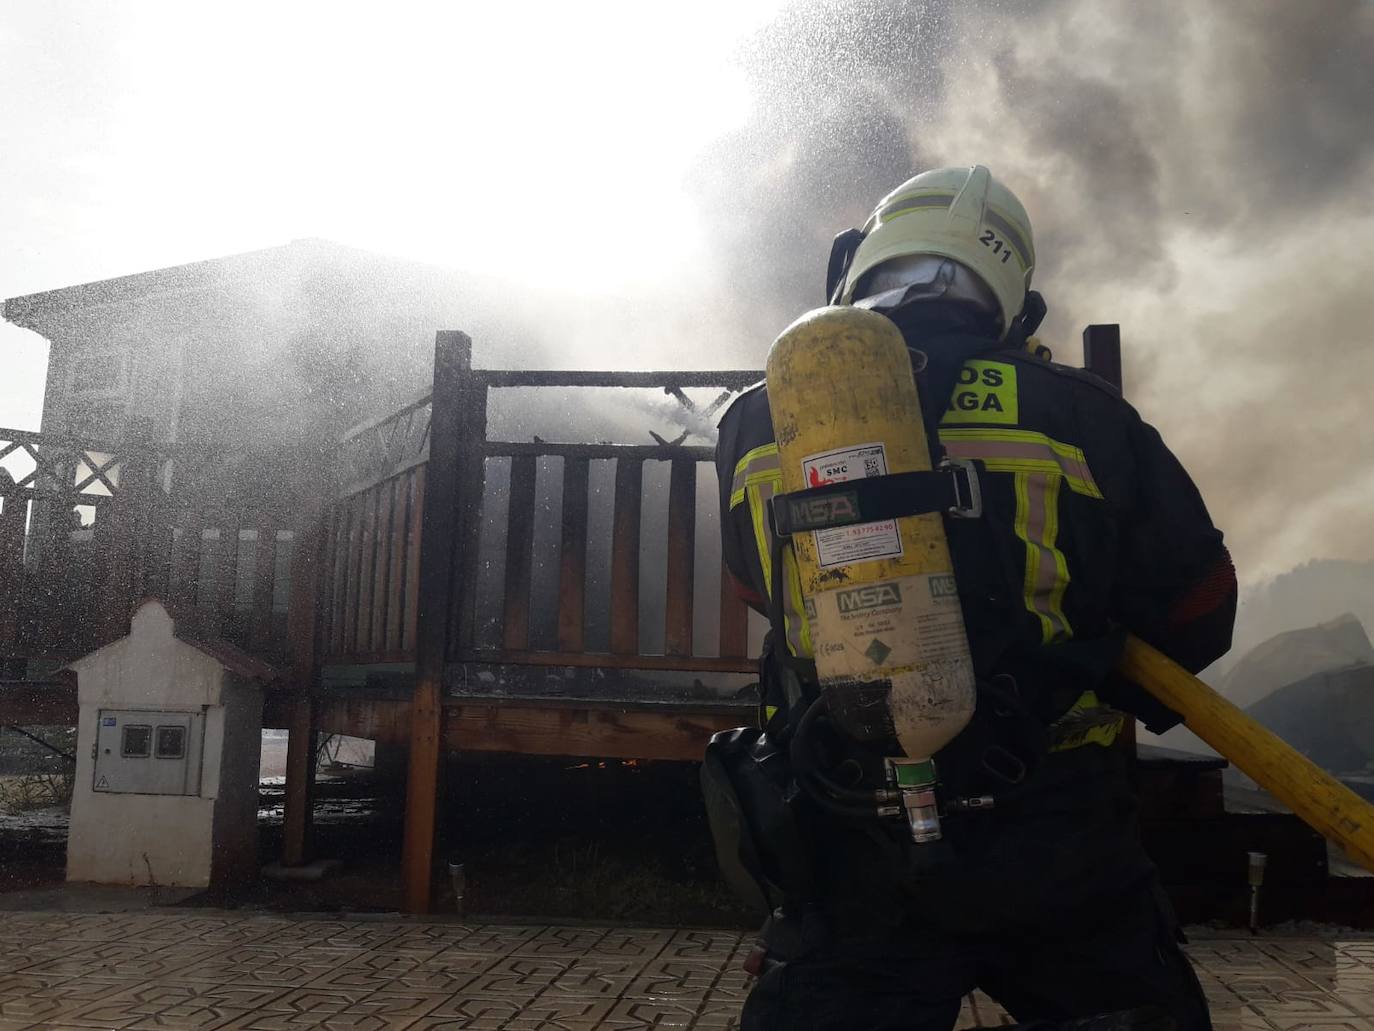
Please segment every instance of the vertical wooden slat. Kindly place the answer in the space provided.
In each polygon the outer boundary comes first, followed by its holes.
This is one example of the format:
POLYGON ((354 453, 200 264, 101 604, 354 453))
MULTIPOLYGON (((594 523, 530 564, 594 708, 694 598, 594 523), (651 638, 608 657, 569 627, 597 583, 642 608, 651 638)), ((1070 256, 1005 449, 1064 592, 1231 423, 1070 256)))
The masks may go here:
POLYGON ((695 536, 696 481, 697 465, 694 459, 680 458, 671 461, 668 515, 667 568, 667 592, 665 612, 665 651, 666 655, 687 656, 692 655, 693 639, 693 603, 695 536))
MULTIPOLYGON (((322 515, 320 531, 323 537, 321 555, 321 580, 318 599, 319 617, 318 635, 322 652, 326 656, 333 655, 336 626, 336 597, 339 585, 338 562, 342 510, 336 502, 330 504, 322 515)), ((294 540, 292 557, 294 570, 294 549, 305 546, 305 540, 298 531, 294 540)), ((288 626, 291 603, 288 599, 288 626)), ((293 582, 291 588, 294 596, 295 586, 293 582)))
POLYGON ((616 463, 614 507, 612 530, 612 553, 610 618, 610 648, 613 653, 621 655, 636 655, 639 650, 639 582, 642 481, 643 463, 621 457, 616 463))
POLYGON ((719 652, 722 657, 745 657, 748 653, 748 608, 735 590, 729 571, 722 562, 721 571, 720 612, 720 643, 719 652))
POLYGON ((236 623, 235 599, 237 584, 236 576, 239 542, 239 514, 225 511, 217 518, 220 525, 215 561, 216 571, 215 596, 210 613, 208 629, 211 634, 229 637, 236 623))
POLYGON ((272 613, 273 579, 275 564, 275 530, 272 519, 262 514, 257 520, 255 528, 257 536, 255 552, 251 636, 252 648, 261 654, 269 648, 272 638, 272 613))
POLYGON ((0 516, 0 678, 23 678, 25 664, 20 643, 20 626, 19 609, 24 600, 23 553, 27 499, 16 490, 5 494, 3 488, 12 485, 14 481, 7 470, 0 469, 0 502, 3 506, 0 516))
POLYGON ((338 654, 346 656, 356 654, 356 632, 362 546, 362 528, 365 498, 356 495, 347 500, 349 514, 347 548, 344 565, 344 591, 342 621, 342 635, 338 654))
POLYGON ((533 520, 536 468, 534 455, 518 455, 511 458, 507 533, 502 637, 503 647, 509 650, 525 650, 528 646, 529 633, 533 520))
POLYGON ((401 636, 404 580, 406 561, 406 532, 409 518, 413 478, 408 474, 393 479, 391 534, 389 548, 389 565, 387 582, 386 619, 383 634, 383 649, 391 653, 398 653, 402 647, 401 636))
POLYGON ((326 654, 332 657, 341 654, 343 645, 345 604, 347 593, 347 571, 349 550, 351 511, 348 500, 336 500, 332 507, 330 565, 328 604, 327 635, 324 639, 326 654))
POLYGON ((402 652, 413 655, 416 645, 418 614, 419 575, 424 504, 428 479, 427 464, 415 469, 413 481, 407 547, 406 581, 404 593, 404 613, 402 625, 402 652))
POLYGON ((411 702, 411 719, 402 865, 405 909, 420 914, 430 909, 442 734, 442 679, 449 648, 453 607, 462 604, 461 592, 473 592, 472 583, 454 583, 461 542, 467 539, 480 499, 486 418, 486 387, 471 375, 471 340, 460 332, 440 332, 436 337, 429 460, 422 523, 420 574, 416 639, 416 680, 411 702), (477 506, 472 502, 472 492, 478 492, 477 506))
POLYGON ((141 555, 149 524, 149 511, 153 502, 154 466, 152 421, 147 418, 137 418, 130 421, 129 437, 122 456, 118 489, 106 508, 111 514, 111 531, 106 541, 106 556, 103 642, 125 636, 128 632, 133 608, 143 589, 141 555))
POLYGON ((561 652, 578 653, 584 650, 589 461, 585 459, 566 458, 563 465, 562 529, 561 542, 558 617, 558 647, 561 652))
POLYGON ((384 653, 387 649, 385 635, 388 600, 389 596, 388 581, 392 559, 392 527, 395 516, 395 480, 384 482, 377 490, 377 515, 375 533, 375 564, 372 588, 370 650, 375 653, 384 653))
POLYGON ((374 587, 379 490, 375 487, 362 494, 363 511, 362 534, 360 546, 357 617, 353 653, 357 655, 365 655, 371 652, 372 606, 374 587))
POLYGON ((471 646, 475 633, 478 572, 480 568, 481 519, 487 467, 485 452, 485 387, 481 402, 481 426, 475 429, 476 413, 463 412, 467 436, 465 443, 467 450, 461 456, 464 466, 458 517, 459 536, 454 563, 454 602, 450 614, 451 625, 447 640, 450 654, 471 646))
POLYGON ((173 541, 172 572, 172 581, 169 588, 170 598, 175 611, 180 614, 189 613, 196 604, 203 530, 203 512, 198 508, 192 511, 182 510, 177 521, 181 523, 179 539, 173 541))

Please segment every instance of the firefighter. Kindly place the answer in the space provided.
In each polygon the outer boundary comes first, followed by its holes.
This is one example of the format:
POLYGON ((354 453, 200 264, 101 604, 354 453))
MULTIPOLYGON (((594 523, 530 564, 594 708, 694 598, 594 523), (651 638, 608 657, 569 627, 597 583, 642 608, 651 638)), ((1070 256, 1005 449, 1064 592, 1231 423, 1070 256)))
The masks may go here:
MULTIPOLYGON (((977 710, 967 729, 935 756, 944 808, 944 838, 936 852, 916 850, 893 823, 853 820, 811 803, 787 769, 787 741, 816 691, 806 610, 791 551, 774 545, 767 501, 780 490, 779 459, 763 383, 738 398, 721 419, 717 458, 725 561, 743 598, 773 622, 762 663, 762 731, 747 736, 755 776, 740 805, 755 879, 783 902, 766 924, 742 1023, 745 1029, 952 1029, 965 994, 981 987, 1020 1022, 1040 1027, 1208 1029, 1206 998, 1179 944, 1182 935, 1138 836, 1128 755, 1117 743, 1128 712, 1160 732, 1179 718, 1112 671, 1128 630, 1196 672, 1228 650, 1236 602, 1235 569, 1195 486, 1159 436, 1113 388, 1088 372, 1052 363, 1029 338, 1045 311, 1039 295, 1029 290, 1035 259, 1030 221, 1018 199, 983 167, 934 169, 909 180, 879 202, 864 227, 838 236, 827 282, 827 300, 876 310, 897 324, 911 356, 933 458, 971 461, 983 498, 980 517, 944 520, 978 685, 977 710)), ((821 750, 835 770, 862 768, 862 749, 830 728, 821 750)))

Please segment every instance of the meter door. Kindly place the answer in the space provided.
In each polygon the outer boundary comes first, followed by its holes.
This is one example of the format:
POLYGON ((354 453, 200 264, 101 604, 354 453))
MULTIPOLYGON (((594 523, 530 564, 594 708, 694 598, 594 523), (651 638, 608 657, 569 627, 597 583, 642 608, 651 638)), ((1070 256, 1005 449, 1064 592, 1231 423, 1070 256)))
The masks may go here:
POLYGON ((199 795, 204 716, 197 712, 125 710, 99 710, 93 789, 97 792, 174 795, 199 795))

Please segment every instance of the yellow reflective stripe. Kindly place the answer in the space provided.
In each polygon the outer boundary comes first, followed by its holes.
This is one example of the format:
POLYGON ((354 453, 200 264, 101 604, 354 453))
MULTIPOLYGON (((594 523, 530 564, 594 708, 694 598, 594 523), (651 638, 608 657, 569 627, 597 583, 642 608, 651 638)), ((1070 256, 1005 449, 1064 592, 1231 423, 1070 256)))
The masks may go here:
POLYGON ((1061 626, 1066 637, 1072 637, 1072 630, 1062 607, 1070 577, 1066 556, 1057 547, 1059 508, 1059 490, 1062 478, 1056 475, 1048 478, 1045 493, 1045 527, 1042 543, 1054 565, 1054 580, 1047 598, 1050 618, 1061 626))
MULTIPOLYGON (((771 598, 773 589, 772 550, 772 534, 766 518, 767 502, 781 485, 781 471, 760 472, 744 489, 748 498, 754 535, 767 595, 771 598)), ((788 548, 784 553, 784 578, 787 585, 787 594, 782 605, 788 648, 796 655, 809 658, 813 653, 809 622, 805 615, 800 576, 792 551, 788 548)))
POLYGON ((1019 472, 1013 477, 1016 502, 1013 529, 1026 548, 1024 575, 1024 605, 1040 620, 1043 643, 1072 636, 1072 629, 1061 605, 1069 582, 1069 572, 1065 556, 1057 547, 1059 488, 1063 478, 1057 472, 1053 475, 1019 472))
POLYGON ((1031 539, 1029 528, 1030 509, 1029 490, 1029 474, 1017 473, 1014 479, 1016 505, 1013 525, 1016 536, 1026 544, 1026 554, 1023 579, 1023 594, 1026 608, 1040 619, 1042 630, 1042 641, 1049 641, 1053 635, 1053 625, 1047 615, 1039 610, 1036 605, 1035 588, 1039 573, 1040 549, 1031 539))
POLYGON ((1016 473, 1022 472, 1055 473, 1064 476, 1073 492, 1102 501, 1103 496, 1093 477, 1085 456, 1080 448, 1053 439, 1038 431, 984 427, 948 427, 942 425, 938 436, 951 457, 981 460, 989 471, 1016 473))
POLYGON ((762 494, 762 484, 756 483, 750 485, 747 489, 750 511, 756 546, 760 560, 766 592, 771 595, 772 569, 771 534, 766 521, 766 500, 762 494))
POLYGON ((1115 743, 1125 725, 1125 718, 1123 714, 1102 703, 1094 691, 1088 690, 1081 695, 1070 709, 1050 726, 1051 742, 1050 752, 1061 752, 1089 744, 1108 748, 1115 743))
POLYGON ((744 501, 746 488, 752 483, 757 483, 769 478, 780 480, 780 463, 778 447, 775 441, 750 450, 737 462, 732 479, 730 501, 730 509, 735 508, 744 501))
POLYGON ((779 710, 779 707, 775 705, 766 705, 764 709, 765 715, 765 722, 770 722, 776 715, 779 710))
POLYGON ((789 605, 786 610, 789 643, 792 647, 794 654, 804 657, 811 657, 813 653, 813 646, 808 618, 806 616, 799 569, 795 560, 795 553, 789 547, 784 556, 786 567, 785 571, 789 589, 789 605))

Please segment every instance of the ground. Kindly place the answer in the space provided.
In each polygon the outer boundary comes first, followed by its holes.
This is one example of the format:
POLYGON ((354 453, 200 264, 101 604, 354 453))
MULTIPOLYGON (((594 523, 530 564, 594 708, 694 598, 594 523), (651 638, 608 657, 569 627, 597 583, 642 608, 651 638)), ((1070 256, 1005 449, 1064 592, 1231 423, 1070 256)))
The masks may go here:
MULTIPOLYGON (((102 914, 43 911, 5 913, 0 923, 0 1031, 176 1028, 188 1031, 318 1028, 503 1031, 645 1031, 674 1028, 723 1029, 734 1027, 748 981, 739 963, 750 946, 749 936, 729 931, 598 925, 490 924, 355 917, 328 919, 153 909, 102 914)), ((1212 1001, 1216 1031, 1302 1031, 1309 1028, 1367 1031, 1374 1026, 1374 937, 1267 935, 1198 936, 1188 948, 1212 1001)), ((960 1026, 996 1024, 1005 1018, 983 998, 967 1002, 960 1026)))

